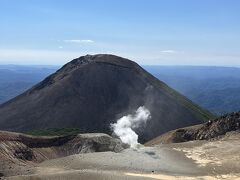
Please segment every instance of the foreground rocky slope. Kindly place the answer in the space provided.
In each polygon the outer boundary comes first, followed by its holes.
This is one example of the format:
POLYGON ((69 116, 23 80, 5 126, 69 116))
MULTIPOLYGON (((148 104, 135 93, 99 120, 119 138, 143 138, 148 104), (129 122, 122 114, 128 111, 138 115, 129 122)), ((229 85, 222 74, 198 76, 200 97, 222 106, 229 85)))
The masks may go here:
POLYGON ((18 173, 21 169, 23 170, 22 174, 27 173, 23 171, 27 169, 30 171, 35 165, 37 163, 50 159, 58 158, 80 153, 101 152, 108 151, 119 152, 128 147, 118 139, 113 138, 105 134, 81 134, 68 136, 54 137, 37 137, 16 133, 0 131, 0 173, 3 175, 14 175, 18 173))
POLYGON ((204 124, 192 127, 184 128, 190 134, 195 137, 195 141, 177 143, 161 144, 158 140, 151 143, 152 147, 139 146, 133 149, 128 147, 119 140, 104 134, 84 134, 56 137, 35 137, 17 133, 3 132, 0 133, 0 174, 4 179, 13 180, 28 180, 37 179, 46 180, 69 179, 73 180, 78 179, 87 180, 91 179, 106 180, 120 180, 124 179, 129 180, 148 180, 149 178, 158 179, 174 180, 179 179, 187 179, 192 180, 197 179, 210 180, 225 179, 238 180, 240 177, 240 152, 239 113, 233 113, 208 122, 204 124), (206 139, 200 141, 196 139, 206 139))
POLYGON ((151 113, 151 120, 147 122, 146 127, 137 129, 137 132, 140 136, 140 141, 145 142, 161 134, 170 130, 200 123, 208 119, 212 116, 208 111, 204 110, 157 79, 134 62, 117 56, 100 54, 101 55, 87 55, 73 60, 65 65, 55 73, 48 77, 43 81, 21 95, 9 101, 4 104, 0 105, 0 129, 18 132, 30 131, 35 129, 58 128, 79 128, 86 132, 98 132, 111 133, 110 124, 116 122, 116 120, 124 115, 134 112, 140 106, 145 106, 151 113))
MULTIPOLYGON (((32 167, 31 172, 27 174, 18 176, 13 176, 6 178, 9 180, 57 180, 61 179, 76 180, 148 180, 152 179, 167 180, 194 180, 198 179, 205 180, 217 180, 221 179, 232 180, 239 180, 240 176, 240 151, 239 132, 214 141, 196 141, 180 143, 164 144, 152 147, 143 147, 136 149, 125 149, 119 153, 109 152, 102 152, 78 154, 56 159, 47 160, 32 167)), ((19 174, 21 174, 23 170, 19 170, 19 174)))
POLYGON ((220 137, 225 134, 229 132, 234 132, 239 133, 240 131, 240 112, 236 112, 236 113, 227 114, 218 118, 214 119, 202 124, 174 130, 166 133, 146 143, 146 145, 152 145, 164 143, 176 143, 195 140, 207 140, 220 137))

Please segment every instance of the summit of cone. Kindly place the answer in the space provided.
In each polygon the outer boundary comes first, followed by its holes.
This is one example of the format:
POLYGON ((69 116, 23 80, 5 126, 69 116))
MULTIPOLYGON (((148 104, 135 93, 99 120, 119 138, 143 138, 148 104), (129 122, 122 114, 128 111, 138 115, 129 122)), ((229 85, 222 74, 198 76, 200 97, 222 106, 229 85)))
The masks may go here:
POLYGON ((55 128, 80 128, 84 132, 99 132, 111 134, 110 124, 116 122, 116 120, 123 116, 134 112, 139 106, 144 106, 151 112, 151 118, 144 127, 139 127, 136 131, 140 137, 140 141, 144 142, 170 130, 200 123, 210 118, 212 114, 198 106, 153 76, 136 63, 127 59, 113 55, 105 54, 99 54, 97 55, 88 55, 77 58, 68 63, 51 75, 22 94, 1 105, 0 106, 0 129, 14 131, 22 132, 40 129, 55 128))

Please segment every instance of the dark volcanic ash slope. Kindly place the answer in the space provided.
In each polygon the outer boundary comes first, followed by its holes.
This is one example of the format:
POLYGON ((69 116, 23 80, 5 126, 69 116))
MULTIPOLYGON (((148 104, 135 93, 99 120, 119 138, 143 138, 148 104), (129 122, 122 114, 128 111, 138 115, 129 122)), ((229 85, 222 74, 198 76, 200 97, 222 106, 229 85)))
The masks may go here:
POLYGON ((110 133, 109 125, 118 118, 137 109, 139 106, 144 105, 150 110, 152 118, 147 124, 145 128, 138 131, 142 142, 146 141, 172 129, 195 124, 200 123, 211 117, 210 113, 202 109, 151 75, 134 62, 123 58, 112 55, 88 55, 75 59, 65 65, 59 70, 29 90, 17 97, 0 106, 0 128, 4 130, 19 131, 21 132, 36 129, 53 128, 70 127, 77 127, 86 132, 101 132, 110 133))

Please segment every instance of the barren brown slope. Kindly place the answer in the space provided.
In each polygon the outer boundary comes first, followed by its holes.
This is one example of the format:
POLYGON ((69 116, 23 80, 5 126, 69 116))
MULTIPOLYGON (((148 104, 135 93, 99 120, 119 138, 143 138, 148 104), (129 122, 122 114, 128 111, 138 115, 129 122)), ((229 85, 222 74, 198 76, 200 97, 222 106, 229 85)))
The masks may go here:
POLYGON ((23 168, 18 170, 19 176, 12 176, 6 179, 11 180, 34 180, 32 179, 51 180, 67 179, 76 180, 141 180, 148 180, 152 179, 171 180, 182 179, 193 180, 198 179, 215 180, 224 179, 239 180, 240 174, 240 144, 239 142, 240 134, 236 134, 219 140, 211 141, 199 141, 169 144, 164 144, 152 147, 142 147, 135 149, 125 149, 119 153, 107 152, 88 153, 72 155, 66 157, 48 160, 41 163, 35 164, 35 167, 32 166, 23 168), (29 175, 21 176, 30 169, 29 175))
POLYGON ((215 119, 209 120, 208 122, 201 124, 173 130, 162 135, 151 140, 144 144, 149 146, 154 145, 165 143, 177 143, 196 140, 207 140, 222 137, 228 133, 231 135, 231 133, 239 133, 240 131, 240 112, 236 113, 227 114, 215 119))
POLYGON ((204 110, 157 79, 143 69, 133 61, 112 55, 88 55, 73 60, 65 65, 59 70, 29 90, 17 97, 0 106, 0 128, 3 130, 17 131, 22 132, 37 129, 51 128, 74 127, 80 128, 85 132, 98 132, 111 133, 110 124, 123 115, 136 110, 138 107, 143 105, 150 110, 152 118, 147 124, 145 128, 137 130, 142 143, 170 130, 203 122, 212 116, 208 111, 204 110))
POLYGON ((39 163, 45 160, 53 159, 81 153, 100 152, 110 151, 115 152, 119 152, 128 147, 118 139, 113 138, 109 135, 98 133, 86 134, 82 134, 66 136, 60 136, 50 137, 38 136, 40 137, 26 135, 24 134, 8 132, 4 131, 0 131, 0 174, 3 174, 4 176, 17 175, 19 171, 22 174, 26 174, 30 173, 31 169, 35 167, 37 162, 39 163))

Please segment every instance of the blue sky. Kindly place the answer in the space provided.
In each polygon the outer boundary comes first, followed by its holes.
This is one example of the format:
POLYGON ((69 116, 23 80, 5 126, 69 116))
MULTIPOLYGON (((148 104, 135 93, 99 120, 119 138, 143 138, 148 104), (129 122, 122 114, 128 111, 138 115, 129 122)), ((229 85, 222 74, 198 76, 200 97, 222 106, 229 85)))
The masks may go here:
POLYGON ((136 61, 141 64, 176 65, 203 65, 226 66, 240 66, 240 1, 236 0, 126 0, 87 0, 83 1, 71 0, 0 0, 0 64, 56 64, 60 65, 65 63, 73 58, 86 54, 109 53, 118 55, 129 58, 136 61))

